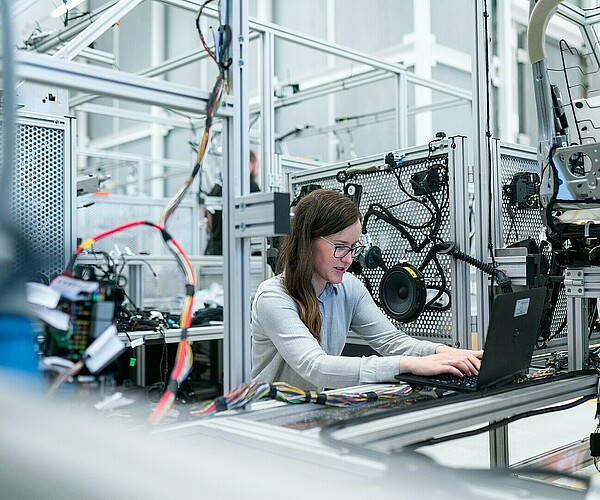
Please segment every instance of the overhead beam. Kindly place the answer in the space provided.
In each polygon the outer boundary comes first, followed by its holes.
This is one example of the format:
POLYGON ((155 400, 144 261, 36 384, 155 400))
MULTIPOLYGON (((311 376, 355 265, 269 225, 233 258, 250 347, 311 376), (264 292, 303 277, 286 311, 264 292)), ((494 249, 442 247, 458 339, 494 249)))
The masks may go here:
MULTIPOLYGON (((249 18, 249 30, 264 33, 272 33, 276 38, 284 40, 344 59, 363 64, 375 69, 385 70, 393 74, 407 74, 407 80, 414 84, 426 87, 452 96, 469 100, 471 99, 471 92, 442 82, 419 77, 410 72, 407 67, 401 64, 386 61, 366 53, 338 45, 329 41, 271 23, 260 21, 255 18, 249 18)), ((159 0, 163 3, 188 10, 198 11, 199 3, 186 0, 159 0)), ((216 12, 208 6, 204 12, 210 16, 216 16, 216 12)))
POLYGON ((33 49, 39 52, 47 52, 61 44, 66 40, 70 40, 76 35, 81 32, 97 18, 113 6, 115 2, 105 4, 84 17, 78 20, 73 21, 70 25, 59 30, 48 36, 40 37, 33 40, 29 45, 33 49))
POLYGON ((52 56, 56 58, 63 58, 67 60, 71 60, 78 56, 82 50, 86 48, 115 24, 119 20, 140 4, 143 0, 120 0, 100 16, 100 17, 67 43, 52 56))
MULTIPOLYGON (((365 126, 390 121, 395 119, 397 115, 395 108, 345 120, 341 120, 335 124, 318 127, 305 128, 291 134, 285 134, 286 137, 281 136, 276 138, 276 140, 290 140, 323 135, 331 132, 336 133, 356 129, 365 126)), ((409 108, 407 113, 410 117, 423 112, 437 111, 463 105, 470 104, 462 99, 451 99, 447 100, 409 108)))
POLYGON ((188 119, 181 117, 158 116, 151 114, 127 109, 88 103, 80 106, 76 109, 79 111, 95 114, 120 118, 128 120, 137 121, 147 123, 154 123, 179 128, 189 128, 193 125, 197 127, 204 126, 201 123, 202 118, 198 117, 196 124, 192 118, 188 119))
MULTIPOLYGON (((151 77, 161 75, 190 64, 204 59, 208 57, 208 53, 202 48, 198 47, 198 49, 193 50, 183 55, 166 60, 157 65, 145 69, 137 73, 138 75, 151 77)), ((257 33, 251 33, 249 36, 250 41, 257 39, 260 35, 257 33)))
MULTIPOLYGON (((205 109, 210 96, 209 92, 178 84, 127 74, 116 70, 83 64, 71 61, 63 61, 59 64, 52 58, 46 55, 27 52, 18 52, 16 59, 16 66, 18 78, 31 82, 94 93, 106 96, 120 98, 125 100, 178 109, 190 112, 198 112, 205 109)), ((228 117, 233 115, 231 99, 227 97, 220 108, 216 110, 215 117, 228 117)))

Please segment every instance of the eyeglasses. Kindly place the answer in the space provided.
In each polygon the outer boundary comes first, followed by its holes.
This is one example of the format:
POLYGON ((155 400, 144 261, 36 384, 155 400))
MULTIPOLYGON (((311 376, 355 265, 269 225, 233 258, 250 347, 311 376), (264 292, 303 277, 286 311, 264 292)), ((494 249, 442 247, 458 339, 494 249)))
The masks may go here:
POLYGON ((353 259, 357 258, 363 252, 366 247, 361 243, 355 243, 351 246, 344 245, 340 244, 336 244, 332 242, 326 238, 321 236, 320 238, 324 240, 334 247, 334 251, 333 254, 335 258, 342 258, 351 253, 353 259))

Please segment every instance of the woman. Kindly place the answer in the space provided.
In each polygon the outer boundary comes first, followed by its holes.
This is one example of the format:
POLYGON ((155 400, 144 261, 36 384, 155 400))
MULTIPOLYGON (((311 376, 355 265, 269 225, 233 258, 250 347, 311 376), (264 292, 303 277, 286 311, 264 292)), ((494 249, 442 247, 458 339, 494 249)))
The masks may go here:
POLYGON ((459 376, 478 373, 482 351, 463 350, 415 339, 396 329, 375 304, 362 282, 347 271, 353 260, 362 250, 360 213, 357 206, 344 194, 328 189, 319 189, 303 197, 296 206, 289 234, 281 244, 279 258, 284 272, 265 281, 257 289, 252 310, 252 378, 262 382, 283 381, 303 389, 336 388, 368 383, 395 382, 394 376, 400 373, 427 375, 451 373, 459 376), (354 331, 382 356, 340 357, 349 330, 354 331))

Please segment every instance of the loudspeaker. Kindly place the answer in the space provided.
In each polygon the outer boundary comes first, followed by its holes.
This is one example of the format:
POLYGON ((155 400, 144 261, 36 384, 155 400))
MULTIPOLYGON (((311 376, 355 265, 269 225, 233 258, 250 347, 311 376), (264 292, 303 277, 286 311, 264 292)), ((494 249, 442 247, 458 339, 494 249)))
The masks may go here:
POLYGON ((407 263, 403 263, 394 266, 385 272, 380 282, 379 293, 380 301, 386 313, 392 318, 405 323, 415 320, 423 311, 426 304, 427 293, 423 275, 418 269, 407 263))

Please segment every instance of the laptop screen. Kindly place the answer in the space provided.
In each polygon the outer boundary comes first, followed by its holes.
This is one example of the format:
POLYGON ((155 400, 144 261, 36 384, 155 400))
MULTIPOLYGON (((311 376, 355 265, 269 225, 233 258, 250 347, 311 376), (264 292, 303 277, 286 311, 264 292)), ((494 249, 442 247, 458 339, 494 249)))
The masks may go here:
POLYGON ((487 333, 479 377, 479 386, 484 387, 507 380, 529 367, 539 329, 546 292, 546 287, 539 287, 496 296, 493 302, 487 333))
POLYGON ((459 378, 445 374, 430 376, 420 376, 409 374, 400 374, 395 377, 401 381, 420 385, 438 387, 462 391, 474 391, 494 387, 513 380, 516 375, 528 369, 538 335, 546 293, 546 287, 544 287, 497 295, 492 304, 490 319, 485 340, 484 352, 478 376, 459 378))

